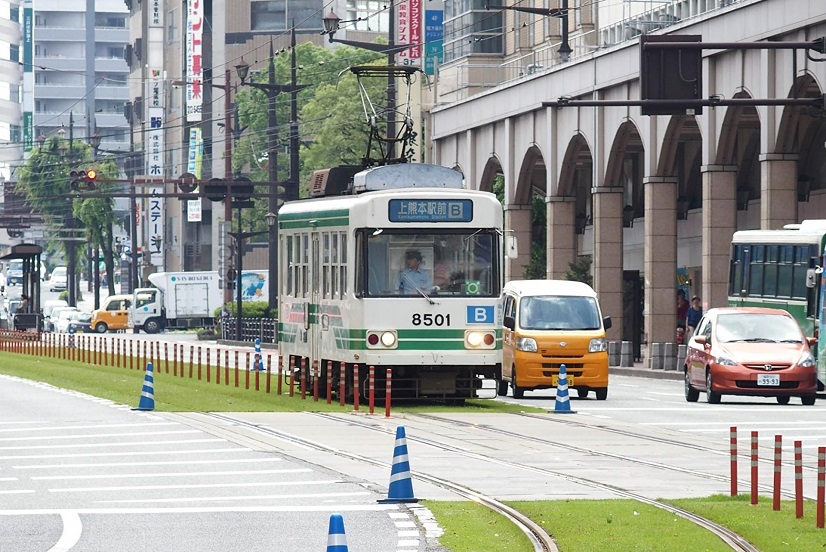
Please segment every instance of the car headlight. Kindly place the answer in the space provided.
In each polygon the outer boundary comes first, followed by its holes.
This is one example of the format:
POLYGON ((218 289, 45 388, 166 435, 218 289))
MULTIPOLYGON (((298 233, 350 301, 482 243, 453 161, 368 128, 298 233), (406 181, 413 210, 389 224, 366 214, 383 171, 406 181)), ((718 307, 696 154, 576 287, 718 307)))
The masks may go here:
POLYGON ((813 356, 810 352, 805 352, 800 358, 797 363, 798 366, 803 367, 812 367, 816 365, 816 362, 813 356))
POLYGON ((607 351, 607 344, 604 338, 595 338, 590 341, 589 346, 589 353, 602 352, 607 351))
POLYGON ((716 363, 720 365, 729 366, 736 366, 738 363, 731 359, 727 357, 721 355, 716 358, 716 363))
POLYGON ((537 352, 538 349, 536 341, 532 338, 522 337, 517 339, 516 346, 517 350, 525 352, 537 352))

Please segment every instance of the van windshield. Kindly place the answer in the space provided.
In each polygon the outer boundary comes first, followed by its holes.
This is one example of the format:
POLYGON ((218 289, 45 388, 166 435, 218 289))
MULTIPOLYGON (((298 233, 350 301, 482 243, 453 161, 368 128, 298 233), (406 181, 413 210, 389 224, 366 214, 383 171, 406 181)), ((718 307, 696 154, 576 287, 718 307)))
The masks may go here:
POLYGON ((522 298, 519 314, 519 327, 526 330, 598 330, 602 326, 596 300, 591 297, 563 296, 538 296, 522 298))

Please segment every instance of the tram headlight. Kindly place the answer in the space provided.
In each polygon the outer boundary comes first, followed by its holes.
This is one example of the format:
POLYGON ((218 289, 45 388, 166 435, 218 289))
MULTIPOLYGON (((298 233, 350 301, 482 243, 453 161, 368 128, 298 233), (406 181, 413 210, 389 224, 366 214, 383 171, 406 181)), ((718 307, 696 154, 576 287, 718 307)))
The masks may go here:
POLYGON ((397 347, 398 343, 397 333, 392 330, 379 330, 375 331, 368 331, 366 336, 367 346, 370 349, 393 349, 397 347))
POLYGON ((469 330, 465 332, 465 347, 469 349, 491 349, 495 348, 496 338, 495 333, 492 331, 469 330))

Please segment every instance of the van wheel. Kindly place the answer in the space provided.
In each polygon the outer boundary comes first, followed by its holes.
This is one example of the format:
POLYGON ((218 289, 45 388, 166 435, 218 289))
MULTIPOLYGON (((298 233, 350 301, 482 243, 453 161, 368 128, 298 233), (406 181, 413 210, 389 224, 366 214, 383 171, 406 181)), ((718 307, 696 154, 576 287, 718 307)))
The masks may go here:
POLYGON ((598 388, 595 390, 596 398, 601 401, 606 400, 608 391, 607 387, 605 388, 598 388))
POLYGON ((517 373, 515 367, 512 371, 512 379, 511 384, 513 392, 513 398, 520 399, 524 397, 525 388, 517 386, 517 373))
POLYGON ((588 389, 578 388, 577 390, 576 388, 578 398, 583 399, 587 398, 589 394, 589 390, 588 389))
POLYGON ((95 332, 100 333, 102 334, 107 332, 108 330, 107 324, 104 322, 100 322, 96 324, 95 328, 95 332))
POLYGON ((497 381, 497 395, 500 396, 505 396, 507 395, 508 387, 508 382, 504 380, 501 379, 497 381))

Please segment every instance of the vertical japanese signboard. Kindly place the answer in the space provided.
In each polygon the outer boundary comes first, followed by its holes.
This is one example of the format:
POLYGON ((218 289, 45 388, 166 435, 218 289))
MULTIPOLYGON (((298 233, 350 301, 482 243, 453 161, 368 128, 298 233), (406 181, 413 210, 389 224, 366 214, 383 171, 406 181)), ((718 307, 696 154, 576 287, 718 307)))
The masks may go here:
MULTIPOLYGON (((194 175, 199 181, 202 177, 203 151, 202 133, 200 128, 191 128, 189 138, 189 152, 188 156, 187 173, 194 175)), ((202 209, 201 198, 191 200, 187 200, 187 222, 202 222, 202 209)))
POLYGON ((411 44, 410 48, 401 51, 397 54, 400 64, 404 65, 421 66, 422 21, 421 0, 404 0, 397 5, 398 19, 398 44, 411 44))
MULTIPOLYGON (((149 89, 148 98, 148 107, 149 127, 146 132, 146 158, 147 162, 146 173, 150 178, 164 178, 164 125, 163 84, 162 73, 160 69, 151 69, 148 84, 149 89)), ((164 260, 163 251, 164 229, 164 199, 160 197, 149 197, 147 208, 147 232, 148 246, 145 251, 149 256, 149 260, 152 265, 163 268, 164 260)), ((164 190, 162 185, 148 189, 151 194, 163 194, 164 190)))
POLYGON ((203 31, 203 0, 187 0, 188 9, 186 43, 186 122, 196 122, 202 120, 203 95, 202 39, 203 31))
POLYGON ((23 144, 25 152, 31 152, 33 145, 34 78, 33 50, 34 20, 33 14, 34 9, 32 0, 24 0, 23 5, 23 85, 22 91, 23 115, 23 144))
POLYGON ((443 44, 444 28, 443 24, 444 10, 425 10, 425 60, 424 73, 431 75, 435 74, 437 67, 443 62, 443 44))

